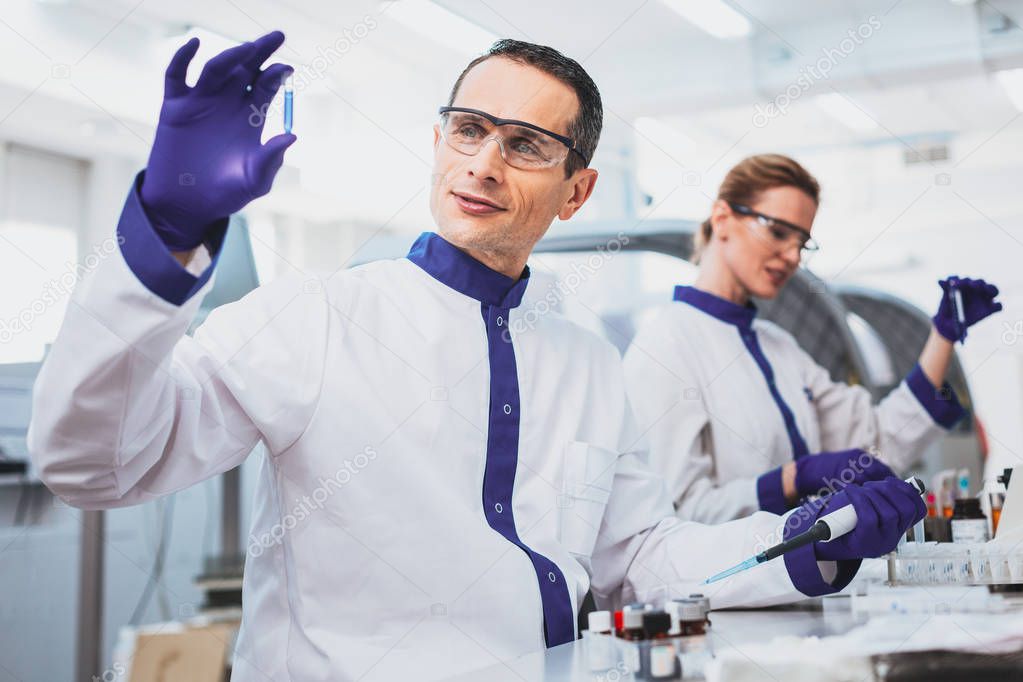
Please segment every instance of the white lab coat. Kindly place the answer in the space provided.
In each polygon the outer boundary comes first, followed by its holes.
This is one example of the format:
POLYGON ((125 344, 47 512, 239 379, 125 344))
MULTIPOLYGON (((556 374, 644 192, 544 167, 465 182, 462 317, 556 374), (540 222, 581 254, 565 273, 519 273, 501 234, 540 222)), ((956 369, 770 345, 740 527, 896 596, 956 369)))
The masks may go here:
POLYGON ((757 477, 793 459, 800 436, 808 453, 856 448, 878 448, 881 459, 899 473, 912 464, 922 452, 964 413, 948 384, 940 394, 917 368, 876 407, 865 388, 836 382, 796 342, 791 335, 773 323, 755 317, 755 308, 744 308, 690 287, 677 287, 676 300, 663 306, 637 333, 624 358, 627 387, 636 418, 649 443, 652 467, 664 476, 679 517, 712 524, 746 516, 758 509, 757 477), (796 434, 789 434, 780 404, 772 395, 766 374, 752 351, 754 338, 773 375, 779 396, 793 416, 796 434))
MULTIPOLYGON (((416 243, 430 245, 439 275, 408 259, 374 262, 325 279, 288 277, 261 287, 240 301, 215 310, 193 337, 183 336, 210 284, 182 270, 156 239, 140 207, 136 181, 118 227, 126 244, 80 283, 36 385, 29 446, 46 485, 70 503, 86 509, 134 505, 187 487, 238 465, 261 439, 268 449, 257 484, 243 589, 244 615, 234 660, 234 680, 354 680, 437 679, 544 648, 545 611, 561 593, 573 619, 588 588, 602 607, 697 590, 696 581, 746 557, 761 543, 780 538, 784 518, 766 512, 716 528, 678 521, 660 479, 650 471, 629 411, 620 361, 613 346, 552 313, 522 324, 529 299, 502 312, 463 292, 478 286, 491 293, 514 284, 432 235, 416 243), (510 328, 517 371, 492 381, 490 324, 510 328), (499 511, 484 506, 484 481, 511 463, 510 504, 499 511), (512 518, 519 540, 555 567, 541 575, 525 551, 489 524, 512 518), (488 445, 489 432, 505 438, 518 434, 517 458, 488 445), (517 410, 491 400, 492 385, 503 392, 517 382, 517 410)), ((832 590, 822 573, 841 587, 852 577, 857 562, 817 563, 810 550, 703 589, 717 606, 774 604, 832 590)))

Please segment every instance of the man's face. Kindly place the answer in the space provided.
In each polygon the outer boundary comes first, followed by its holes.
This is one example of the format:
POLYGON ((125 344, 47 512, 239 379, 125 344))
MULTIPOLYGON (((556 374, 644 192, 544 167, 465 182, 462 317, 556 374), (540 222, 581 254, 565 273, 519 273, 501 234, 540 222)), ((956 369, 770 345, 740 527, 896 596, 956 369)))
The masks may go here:
MULTIPOLYGON (((439 126, 434 126, 434 180, 431 191, 431 211, 439 233, 447 240, 495 269, 521 268, 536 242, 543 236, 556 215, 566 221, 588 198, 596 178, 596 170, 582 169, 566 179, 564 163, 545 169, 521 170, 505 164, 497 141, 486 142, 475 156, 468 156, 448 146, 441 137, 439 126)), ((568 136, 568 126, 579 110, 577 98, 571 87, 535 68, 495 56, 475 66, 464 78, 452 106, 481 110, 497 117, 525 121, 562 135, 568 136)))

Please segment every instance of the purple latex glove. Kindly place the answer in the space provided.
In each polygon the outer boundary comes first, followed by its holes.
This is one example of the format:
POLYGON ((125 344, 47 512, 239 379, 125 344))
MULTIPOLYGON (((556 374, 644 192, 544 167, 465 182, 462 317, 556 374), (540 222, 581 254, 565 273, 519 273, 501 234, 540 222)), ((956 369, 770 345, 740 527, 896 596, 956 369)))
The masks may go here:
POLYGON ((170 250, 187 251, 199 246, 213 224, 246 206, 251 200, 268 193, 287 149, 297 138, 287 133, 272 138, 264 145, 259 142, 266 116, 253 116, 253 112, 265 112, 284 78, 293 68, 278 62, 260 71, 261 64, 284 42, 284 34, 276 30, 258 39, 227 49, 207 62, 194 88, 185 84, 186 70, 200 43, 195 37, 178 49, 166 71, 165 96, 155 137, 141 189, 142 203, 157 233, 170 250))
POLYGON ((997 287, 987 283, 982 279, 960 278, 954 275, 939 281, 943 294, 938 310, 932 319, 935 327, 942 336, 952 342, 965 340, 968 327, 996 312, 1002 310, 1002 304, 994 300, 999 292, 997 287), (963 310, 959 311, 961 321, 956 319, 956 304, 953 298, 953 288, 959 288, 963 310))
POLYGON ((869 481, 860 486, 849 486, 829 497, 823 504, 808 502, 807 507, 819 517, 850 504, 854 507, 857 517, 856 527, 845 535, 831 541, 814 543, 814 552, 818 560, 846 560, 881 556, 893 550, 907 530, 927 514, 926 506, 917 490, 911 485, 895 477, 880 481, 869 481))
POLYGON ((875 458, 871 453, 861 449, 851 449, 837 452, 823 452, 795 460, 796 470, 795 484, 799 496, 821 495, 840 490, 850 484, 861 484, 867 481, 882 480, 894 475, 889 467, 875 458))
MULTIPOLYGON (((853 449, 837 452, 824 452, 795 459, 795 487, 799 498, 815 495, 820 496, 840 490, 850 484, 860 484, 870 480, 881 480, 893 475, 892 471, 868 452, 860 449, 853 449)), ((784 467, 778 467, 759 476, 757 480, 757 496, 760 509, 777 514, 784 514, 790 504, 784 492, 783 475, 784 467)))

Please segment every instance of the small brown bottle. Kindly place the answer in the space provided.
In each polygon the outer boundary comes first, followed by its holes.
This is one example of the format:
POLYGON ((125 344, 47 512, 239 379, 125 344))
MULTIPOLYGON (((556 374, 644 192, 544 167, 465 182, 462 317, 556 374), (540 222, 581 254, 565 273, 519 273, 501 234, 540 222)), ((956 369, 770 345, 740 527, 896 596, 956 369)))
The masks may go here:
POLYGON ((686 599, 681 601, 679 608, 679 614, 680 626, 683 636, 688 637, 706 635, 706 614, 699 599, 686 599))

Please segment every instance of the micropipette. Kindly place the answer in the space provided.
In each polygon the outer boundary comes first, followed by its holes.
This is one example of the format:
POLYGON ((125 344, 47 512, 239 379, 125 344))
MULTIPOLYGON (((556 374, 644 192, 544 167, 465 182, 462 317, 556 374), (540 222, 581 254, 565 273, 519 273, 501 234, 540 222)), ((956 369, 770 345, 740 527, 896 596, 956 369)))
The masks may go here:
POLYGON ((284 129, 285 133, 291 133, 293 122, 293 72, 289 72, 284 82, 284 129))
MULTIPOLYGON (((810 529, 779 544, 775 545, 760 553, 706 579, 702 584, 709 584, 743 571, 787 553, 787 552, 817 541, 825 542, 841 537, 855 528, 858 519, 853 505, 849 504, 818 519, 810 529)), ((924 484, 917 477, 911 477, 905 480, 922 495, 926 490, 924 484)))

